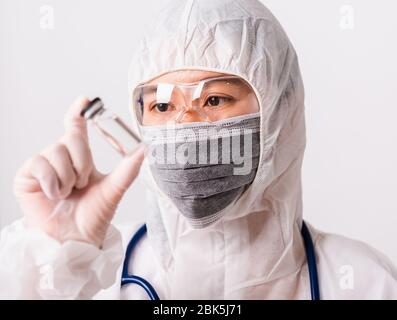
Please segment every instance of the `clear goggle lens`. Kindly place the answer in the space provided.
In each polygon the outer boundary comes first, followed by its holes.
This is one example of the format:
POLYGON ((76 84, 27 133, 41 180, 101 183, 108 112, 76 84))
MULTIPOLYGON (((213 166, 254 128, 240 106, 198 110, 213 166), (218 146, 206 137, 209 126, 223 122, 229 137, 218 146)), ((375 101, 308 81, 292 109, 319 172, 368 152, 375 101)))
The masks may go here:
POLYGON ((245 114, 255 113, 259 111, 258 103, 254 92, 249 84, 242 79, 236 76, 224 76, 220 77, 207 79, 194 83, 187 84, 175 83, 166 83, 146 84, 137 86, 133 92, 133 108, 139 123, 142 125, 160 125, 168 123, 197 122, 207 121, 211 122, 225 119, 245 114))

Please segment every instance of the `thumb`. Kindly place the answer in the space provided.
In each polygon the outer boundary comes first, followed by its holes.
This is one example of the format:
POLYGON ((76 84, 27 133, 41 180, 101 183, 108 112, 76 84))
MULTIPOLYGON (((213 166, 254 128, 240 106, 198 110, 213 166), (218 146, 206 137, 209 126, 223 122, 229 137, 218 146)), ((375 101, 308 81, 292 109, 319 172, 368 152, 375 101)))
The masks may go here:
POLYGON ((111 207, 116 207, 124 194, 138 175, 141 165, 145 156, 146 146, 141 143, 137 147, 132 153, 132 154, 125 157, 113 172, 106 176, 101 183, 102 184, 103 195, 107 204, 111 207))
POLYGON ((64 117, 64 125, 66 133, 78 133, 82 135, 88 142, 87 125, 86 120, 80 115, 83 109, 87 107, 90 101, 86 97, 80 96, 74 101, 66 113, 64 117))

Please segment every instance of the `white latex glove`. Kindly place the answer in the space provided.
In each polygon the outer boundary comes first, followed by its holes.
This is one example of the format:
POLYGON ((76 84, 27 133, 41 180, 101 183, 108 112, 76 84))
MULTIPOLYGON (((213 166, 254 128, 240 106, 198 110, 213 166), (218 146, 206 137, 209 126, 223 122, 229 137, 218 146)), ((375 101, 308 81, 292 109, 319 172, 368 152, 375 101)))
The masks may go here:
POLYGON ((72 105, 66 114, 64 119, 65 133, 58 142, 26 161, 17 173, 14 182, 14 193, 22 209, 27 227, 38 228, 59 241, 74 240, 82 241, 101 246, 117 206, 125 192, 137 176, 144 157, 145 146, 140 144, 131 155, 124 158, 116 169, 108 175, 104 175, 97 171, 94 166, 88 140, 86 121, 80 116, 80 112, 88 104, 89 100, 85 98, 79 98, 72 105))

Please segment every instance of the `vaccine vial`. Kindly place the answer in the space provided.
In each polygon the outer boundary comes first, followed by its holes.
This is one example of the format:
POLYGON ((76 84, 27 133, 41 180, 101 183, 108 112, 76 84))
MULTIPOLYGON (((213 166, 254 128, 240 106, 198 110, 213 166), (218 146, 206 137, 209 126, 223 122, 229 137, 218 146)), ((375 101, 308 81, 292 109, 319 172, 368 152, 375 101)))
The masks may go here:
POLYGON ((96 128, 99 132, 111 145, 117 152, 123 156, 123 157, 132 153, 141 140, 137 134, 118 116, 105 107, 104 104, 100 98, 94 98, 89 104, 81 113, 82 118, 83 117, 96 128))

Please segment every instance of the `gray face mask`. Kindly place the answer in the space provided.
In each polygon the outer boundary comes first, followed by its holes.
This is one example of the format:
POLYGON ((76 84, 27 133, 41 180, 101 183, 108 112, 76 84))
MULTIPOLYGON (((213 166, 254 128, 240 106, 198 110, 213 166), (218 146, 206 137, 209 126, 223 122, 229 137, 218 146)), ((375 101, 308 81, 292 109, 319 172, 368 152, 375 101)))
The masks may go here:
POLYGON ((142 136, 149 148, 147 158, 149 162, 152 174, 159 188, 168 196, 183 215, 187 217, 192 226, 198 228, 203 228, 219 219, 224 213, 226 208, 247 189, 255 177, 259 161, 260 145, 259 141, 260 133, 260 115, 256 113, 210 123, 196 123, 156 126, 145 126, 141 127, 142 136))

